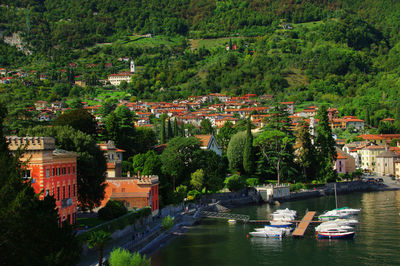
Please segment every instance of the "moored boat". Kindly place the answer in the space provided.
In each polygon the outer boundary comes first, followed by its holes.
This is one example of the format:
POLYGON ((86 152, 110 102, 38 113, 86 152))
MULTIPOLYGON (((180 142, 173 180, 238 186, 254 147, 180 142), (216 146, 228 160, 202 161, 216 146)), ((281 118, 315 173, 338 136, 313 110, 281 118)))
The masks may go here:
POLYGON ((249 234, 254 237, 258 237, 271 238, 281 238, 283 237, 283 233, 281 232, 276 232, 270 231, 272 232, 264 231, 253 231, 255 232, 250 232, 249 234))
POLYGON ((270 226, 273 227, 284 228, 293 226, 292 225, 292 223, 290 222, 278 220, 274 220, 270 221, 270 226))
POLYGON ((362 209, 356 209, 347 207, 344 207, 335 209, 334 210, 343 215, 358 215, 361 210, 362 209))
POLYGON ((317 238, 320 239, 350 239, 354 238, 355 233, 354 231, 344 230, 336 228, 330 228, 332 229, 328 229, 321 231, 317 232, 317 238))
POLYGON ((354 230, 354 228, 348 225, 336 225, 332 224, 328 225, 322 225, 322 224, 318 226, 315 229, 316 232, 325 231, 332 229, 346 230, 349 231, 354 230))
POLYGON ((330 210, 332 211, 328 211, 318 216, 319 220, 324 221, 326 221, 338 219, 345 219, 350 217, 350 215, 339 212, 341 211, 334 210, 330 210))

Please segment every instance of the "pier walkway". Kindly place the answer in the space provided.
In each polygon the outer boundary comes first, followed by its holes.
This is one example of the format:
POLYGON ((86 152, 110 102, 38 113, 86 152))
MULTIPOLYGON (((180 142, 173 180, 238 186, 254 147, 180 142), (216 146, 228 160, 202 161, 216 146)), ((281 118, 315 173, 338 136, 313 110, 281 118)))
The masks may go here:
POLYGON ((316 213, 315 211, 308 211, 299 224, 296 228, 292 235, 292 236, 297 237, 303 237, 305 232, 312 220, 316 213))
POLYGON ((232 219, 245 222, 245 223, 250 220, 248 219, 251 218, 247 215, 236 214, 228 213, 215 212, 205 211, 201 211, 200 213, 201 217, 213 218, 222 219, 232 219))

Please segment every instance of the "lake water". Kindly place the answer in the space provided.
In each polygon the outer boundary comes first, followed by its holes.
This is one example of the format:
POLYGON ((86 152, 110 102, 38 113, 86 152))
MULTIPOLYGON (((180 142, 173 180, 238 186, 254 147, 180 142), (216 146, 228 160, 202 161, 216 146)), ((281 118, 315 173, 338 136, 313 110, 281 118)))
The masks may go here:
MULTIPOLYGON (((247 238, 247 234, 255 228, 260 226, 238 223, 234 225, 229 225, 226 220, 205 219, 198 225, 192 227, 184 235, 172 240, 151 256, 153 265, 204 265, 208 266, 217 265, 400 265, 400 191, 388 191, 384 192, 357 193, 337 196, 339 207, 344 206, 355 208, 362 208, 360 215, 355 237, 351 240, 316 240, 314 226, 309 227, 304 238, 296 239, 289 237, 283 239, 247 238)), ((335 201, 333 196, 291 202, 286 202, 277 207, 266 204, 233 209, 231 213, 246 214, 250 215, 250 219, 268 219, 269 215, 278 208, 287 208, 297 210, 301 219, 307 210, 317 210, 317 215, 323 211, 335 208, 335 201)))

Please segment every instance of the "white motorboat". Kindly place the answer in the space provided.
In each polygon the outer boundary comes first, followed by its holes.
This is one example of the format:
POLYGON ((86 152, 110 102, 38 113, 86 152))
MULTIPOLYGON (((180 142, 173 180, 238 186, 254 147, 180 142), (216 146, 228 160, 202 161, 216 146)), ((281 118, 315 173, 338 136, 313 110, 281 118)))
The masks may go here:
POLYGON ((330 220, 322 223, 319 225, 345 225, 352 226, 358 224, 358 221, 354 219, 336 219, 334 220, 330 220))
POLYGON ((349 217, 349 215, 347 214, 342 213, 336 210, 330 210, 332 211, 328 211, 318 216, 319 220, 324 221, 326 221, 338 219, 344 219, 349 217))
POLYGON ((328 231, 333 229, 344 230, 350 231, 354 230, 354 228, 350 226, 346 225, 333 225, 335 224, 323 225, 322 224, 318 226, 315 229, 316 232, 324 231, 328 231))
POLYGON ((318 239, 350 239, 354 237, 355 233, 354 231, 350 230, 344 230, 336 228, 330 228, 332 229, 328 229, 321 231, 317 232, 317 235, 318 239))
POLYGON ((270 222, 270 226, 275 227, 282 227, 280 228, 291 227, 292 225, 292 223, 290 222, 278 220, 273 220, 271 221, 270 222))
POLYGON ((288 209, 288 208, 284 209, 280 209, 276 210, 273 214, 286 214, 291 215, 295 217, 297 216, 297 211, 288 209))
POLYGON ((257 237, 268 237, 277 238, 281 238, 286 234, 284 229, 283 231, 282 228, 256 228, 255 231, 248 233, 252 236, 257 237))
POLYGON ((358 215, 361 210, 362 209, 356 209, 347 207, 344 207, 335 209, 334 210, 341 214, 346 215, 358 215))
POLYGON ((287 235, 291 232, 291 228, 281 228, 273 227, 269 225, 266 225, 262 228, 255 228, 255 231, 260 232, 260 231, 275 232, 281 232, 285 235, 287 235))
POLYGON ((296 219, 296 217, 294 215, 286 213, 272 213, 271 216, 272 220, 277 221, 292 221, 296 219))
POLYGON ((334 185, 335 197, 336 209, 331 210, 324 213, 319 216, 318 215, 319 220, 324 221, 339 219, 348 218, 353 215, 357 215, 361 210, 362 209, 354 209, 346 207, 338 208, 337 193, 336 186, 336 182, 334 185))

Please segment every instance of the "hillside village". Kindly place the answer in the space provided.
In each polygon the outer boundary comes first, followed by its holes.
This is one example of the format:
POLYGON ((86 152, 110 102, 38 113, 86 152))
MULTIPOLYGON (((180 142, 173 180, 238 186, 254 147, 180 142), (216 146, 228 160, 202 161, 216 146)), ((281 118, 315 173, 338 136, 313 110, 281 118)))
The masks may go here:
MULTIPOLYGON (((178 124, 190 124, 199 128, 202 120, 207 119, 217 131, 228 121, 235 125, 240 121, 250 117, 255 133, 266 125, 264 118, 270 116, 268 112, 272 106, 265 106, 265 100, 270 100, 274 97, 270 95, 258 96, 254 94, 247 94, 238 98, 216 93, 202 96, 191 96, 184 100, 178 100, 171 102, 130 102, 121 100, 119 104, 127 107, 137 115, 136 127, 154 127, 151 123, 151 117, 159 118, 164 114, 172 120, 177 120, 178 124)), ((344 139, 336 139, 337 145, 341 149, 339 159, 343 159, 338 165, 345 164, 348 166, 337 168, 339 173, 350 173, 357 169, 369 172, 376 172, 380 174, 390 174, 400 178, 400 160, 397 160, 397 156, 400 152, 400 134, 364 134, 364 121, 354 116, 340 116, 338 108, 328 108, 328 115, 331 129, 351 129, 355 132, 359 132, 358 141, 349 142, 344 139), (386 150, 392 151, 392 164, 396 162, 396 167, 382 168, 382 163, 376 158, 386 150), (392 141, 399 139, 396 145, 389 145, 392 141)), ((293 129, 303 120, 309 124, 311 133, 319 120, 315 118, 318 110, 318 106, 311 106, 295 112, 296 108, 294 102, 281 102, 280 104, 285 106, 291 120, 293 129)), ((44 101, 36 101, 35 106, 36 110, 40 112, 38 119, 42 121, 51 121, 58 113, 62 113, 68 110, 61 102, 48 103, 44 101)), ((95 116, 99 126, 102 126, 102 117, 97 112, 101 105, 89 106, 85 102, 83 108, 95 116)), ((395 119, 387 118, 383 122, 393 123, 395 119)))

